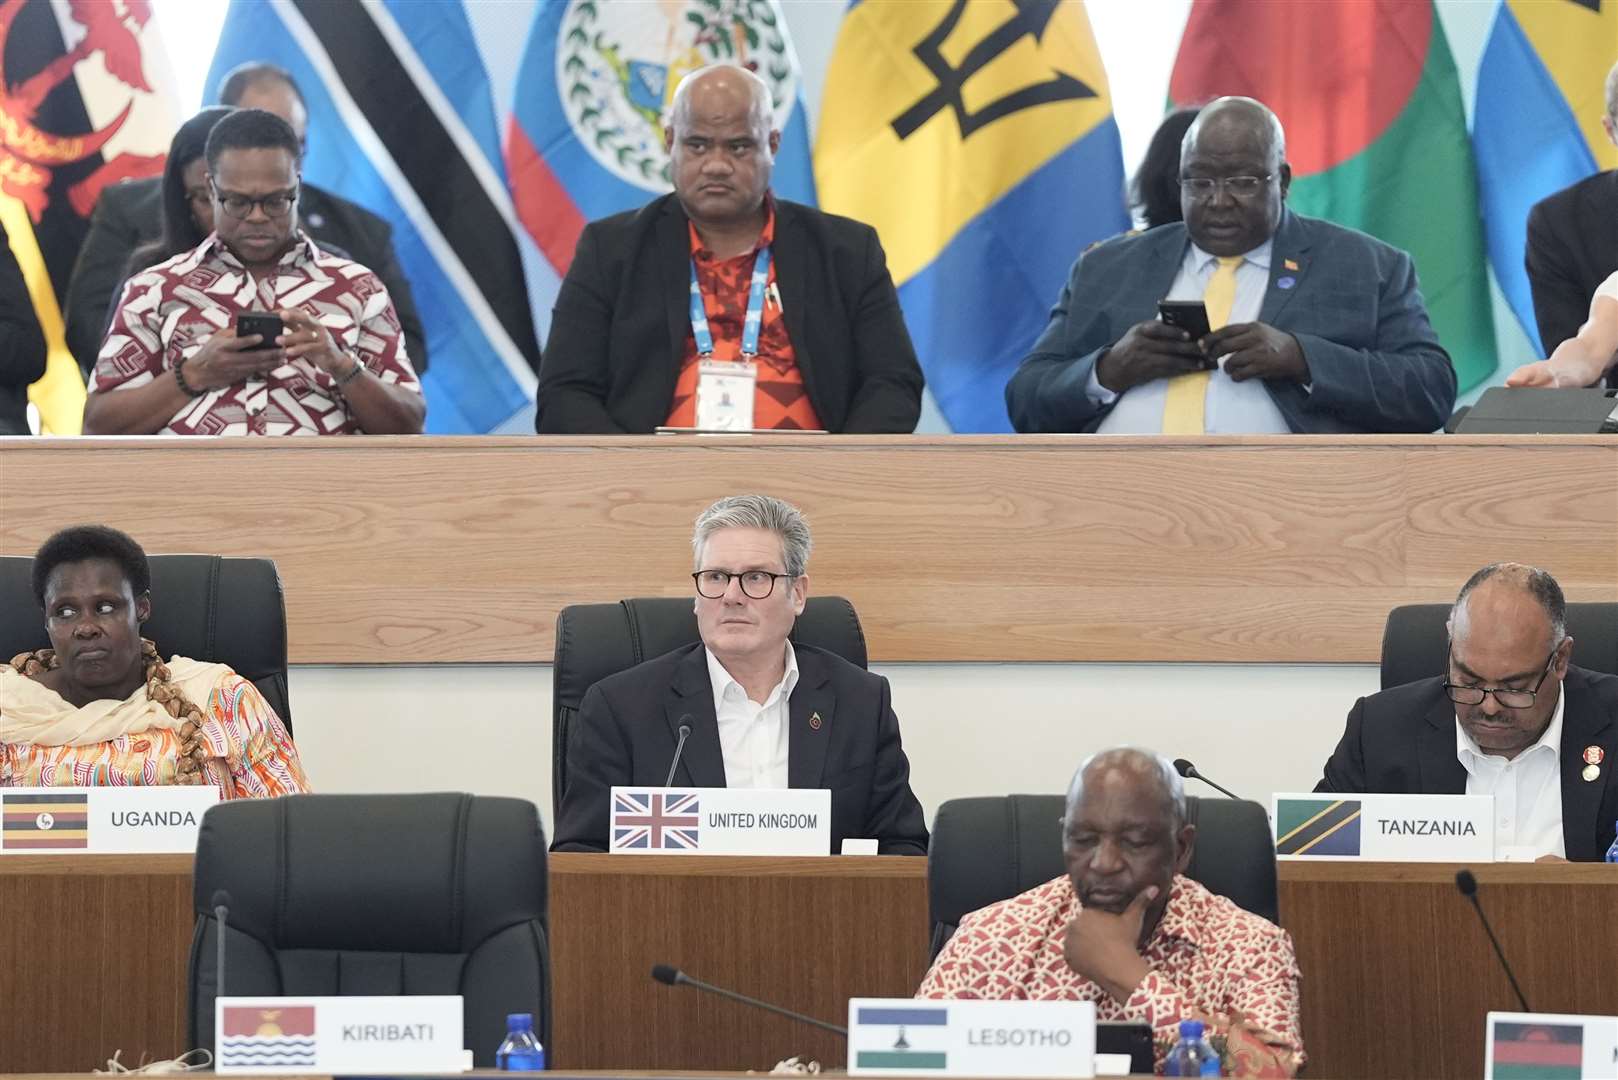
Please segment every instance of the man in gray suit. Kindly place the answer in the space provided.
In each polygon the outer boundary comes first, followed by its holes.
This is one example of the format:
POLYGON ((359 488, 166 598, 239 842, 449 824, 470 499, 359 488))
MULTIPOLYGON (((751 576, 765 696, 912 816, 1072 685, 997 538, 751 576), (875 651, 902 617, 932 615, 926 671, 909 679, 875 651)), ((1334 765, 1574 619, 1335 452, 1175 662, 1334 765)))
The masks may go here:
POLYGON ((1249 98, 1226 97, 1207 105, 1184 137, 1181 168, 1183 222, 1109 240, 1080 255, 1045 330, 1006 387, 1009 417, 1020 432, 1181 433, 1328 433, 1429 432, 1442 426, 1454 406, 1456 375, 1430 324, 1410 255, 1359 232, 1293 213, 1284 206, 1291 178, 1280 122, 1266 106, 1249 98), (1158 301, 1204 301, 1212 332, 1197 337, 1158 318, 1158 301))

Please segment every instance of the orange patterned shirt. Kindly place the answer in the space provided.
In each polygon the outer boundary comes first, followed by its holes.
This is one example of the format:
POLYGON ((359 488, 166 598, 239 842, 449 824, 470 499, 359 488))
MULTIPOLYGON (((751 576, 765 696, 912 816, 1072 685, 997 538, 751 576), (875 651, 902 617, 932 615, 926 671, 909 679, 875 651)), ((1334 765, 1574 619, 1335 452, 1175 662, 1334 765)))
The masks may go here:
MULTIPOLYGON (((1239 1009, 1251 1022, 1280 1035, 1279 1057, 1297 1054, 1296 1064, 1303 1063, 1299 1013, 1299 971, 1288 932, 1186 877, 1176 875, 1162 919, 1142 953, 1151 970, 1127 1002, 1121 1005, 1096 983, 1068 968, 1064 954, 1066 929, 1080 908, 1070 879, 1065 876, 967 915, 936 959, 917 992, 919 998, 1070 1000, 1095 1002, 1097 1020, 1144 1022, 1152 1025, 1159 1072, 1168 1047, 1176 1041, 1181 1018, 1208 1020, 1239 1009)), ((1219 1034, 1217 1020, 1209 1034, 1219 1034)))
MULTIPOLYGON (((757 243, 749 252, 721 261, 703 246, 694 224, 688 225, 690 246, 714 344, 714 359, 733 362, 741 359, 741 344, 755 258, 759 249, 773 244, 775 219, 773 201, 766 199, 766 221, 757 243)), ((753 424, 756 429, 818 430, 823 426, 809 399, 781 311, 767 292, 761 319, 753 424)), ((694 336, 688 333, 666 427, 695 427, 698 354, 694 336)), ((775 265, 772 253, 768 283, 775 286, 775 265)))

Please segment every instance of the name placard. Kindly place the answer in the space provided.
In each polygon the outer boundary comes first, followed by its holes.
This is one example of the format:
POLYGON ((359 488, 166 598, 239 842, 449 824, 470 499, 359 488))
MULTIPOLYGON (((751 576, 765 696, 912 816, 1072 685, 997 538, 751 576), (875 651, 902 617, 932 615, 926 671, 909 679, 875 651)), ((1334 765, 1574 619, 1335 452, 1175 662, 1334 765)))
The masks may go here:
POLYGON ((319 996, 291 998, 224 997, 216 999, 215 1030, 215 1072, 222 1074, 393 1074, 463 1072, 472 1066, 463 1044, 463 999, 459 996, 319 996))
POLYGON ((1487 1014, 1485 1080, 1511 1080, 1522 1077, 1554 1077, 1563 1080, 1607 1080, 1618 1075, 1618 1016, 1587 1016, 1560 1014, 1491 1012, 1487 1014))
POLYGON ((1378 861, 1434 862, 1486 862, 1494 860, 1493 796, 1446 795, 1277 793, 1273 797, 1271 817, 1278 859, 1360 859, 1378 861))
POLYGON ((848 1072, 852 1075, 966 1075, 984 1077, 1094 1077, 1095 1006, 1090 1002, 887 999, 857 998, 849 1002, 848 1072))
POLYGON ((105 787, 19 787, 0 790, 0 854, 194 853, 197 835, 204 812, 220 800, 217 787, 199 786, 105 787))
POLYGON ((610 852, 630 854, 754 855, 828 855, 830 846, 830 792, 825 789, 757 789, 626 787, 613 786, 610 797, 610 852))

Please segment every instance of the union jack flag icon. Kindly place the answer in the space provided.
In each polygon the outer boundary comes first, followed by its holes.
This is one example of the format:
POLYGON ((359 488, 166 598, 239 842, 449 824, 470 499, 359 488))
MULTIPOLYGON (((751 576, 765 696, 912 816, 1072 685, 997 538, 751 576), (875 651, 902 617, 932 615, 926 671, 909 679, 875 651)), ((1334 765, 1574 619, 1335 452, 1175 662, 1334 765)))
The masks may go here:
POLYGON ((640 790, 615 792, 612 817, 613 848, 628 850, 695 850, 698 846, 700 817, 698 794, 690 792, 640 790))

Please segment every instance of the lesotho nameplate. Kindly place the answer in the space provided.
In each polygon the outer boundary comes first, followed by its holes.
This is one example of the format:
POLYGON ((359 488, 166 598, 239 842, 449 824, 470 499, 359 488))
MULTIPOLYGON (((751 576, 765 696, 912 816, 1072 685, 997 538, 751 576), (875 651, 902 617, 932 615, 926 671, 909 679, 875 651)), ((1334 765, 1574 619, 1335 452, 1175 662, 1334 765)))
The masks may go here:
POLYGON ((464 1008, 461 996, 330 996, 274 998, 224 997, 215 1000, 215 1072, 221 1074, 266 1074, 385 1075, 463 1072, 471 1068, 471 1055, 464 1050, 463 1025, 464 1008))
POLYGON ((1364 794, 1351 795, 1278 793, 1274 795, 1271 815, 1278 859, 1358 859, 1376 861, 1434 862, 1488 862, 1494 859, 1493 798, 1489 796, 1364 794))
POLYGON ((982 1077, 1094 1077, 1095 1005, 1089 1002, 881 999, 856 998, 849 1001, 848 1069, 849 1075, 960 1075, 982 1077))
POLYGON ((761 789, 622 787, 611 788, 610 852, 632 854, 751 855, 828 856, 830 845, 830 792, 825 789, 761 789))
POLYGON ((55 787, 7 788, 0 791, 0 815, 4 821, 0 834, 0 854, 47 853, 190 853, 195 851, 197 833, 205 811, 220 800, 217 787, 209 786, 153 787, 55 787))

